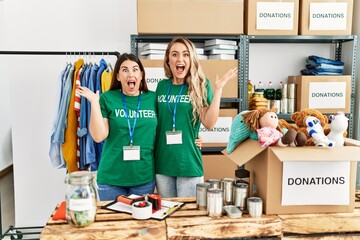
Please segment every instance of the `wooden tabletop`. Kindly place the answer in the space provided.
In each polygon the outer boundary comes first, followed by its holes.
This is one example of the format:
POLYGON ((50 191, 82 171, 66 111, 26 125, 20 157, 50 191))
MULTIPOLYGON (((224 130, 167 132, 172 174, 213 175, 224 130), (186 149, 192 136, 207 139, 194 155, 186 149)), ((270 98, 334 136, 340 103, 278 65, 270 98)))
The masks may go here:
POLYGON ((263 215, 259 218, 251 218, 248 214, 243 214, 241 218, 233 219, 227 216, 223 216, 219 218, 212 218, 208 216, 206 210, 200 210, 196 209, 195 198, 174 198, 169 200, 184 202, 186 204, 180 209, 164 220, 134 220, 130 214, 113 212, 113 211, 101 209, 100 207, 110 202, 99 202, 95 222, 88 226, 83 228, 77 228, 72 226, 65 221, 61 220, 54 221, 51 217, 40 235, 40 239, 55 240, 101 239, 105 240, 122 239, 210 239, 248 238, 271 237, 285 239, 294 239, 298 240, 303 239, 324 239, 328 240, 343 239, 360 239, 360 191, 356 192, 356 210, 352 213, 309 214, 269 215, 263 215))

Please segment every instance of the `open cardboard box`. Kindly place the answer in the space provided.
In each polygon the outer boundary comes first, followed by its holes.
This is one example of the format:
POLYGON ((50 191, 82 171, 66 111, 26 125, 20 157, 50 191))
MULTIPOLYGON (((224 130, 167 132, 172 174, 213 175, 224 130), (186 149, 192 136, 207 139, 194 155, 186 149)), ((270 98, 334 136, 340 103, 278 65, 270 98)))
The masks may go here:
MULTIPOLYGON (((340 146, 331 148, 313 147, 261 147, 259 143, 252 139, 248 139, 239 144, 233 152, 229 154, 224 149, 222 152, 225 156, 234 162, 239 166, 245 164, 245 168, 250 171, 251 175, 250 180, 250 196, 253 196, 253 190, 256 185, 256 195, 263 200, 263 209, 266 214, 281 214, 304 213, 351 212, 354 210, 357 161, 360 161, 360 142, 352 139, 345 139, 345 146, 340 146), (303 162, 308 170, 313 169, 313 165, 319 162, 324 162, 324 166, 329 165, 333 162, 343 164, 349 163, 345 169, 346 180, 347 184, 345 189, 348 194, 347 199, 347 203, 342 205, 322 205, 316 204, 312 205, 308 202, 303 205, 299 204, 295 205, 282 205, 283 183, 283 164, 286 162, 303 162)), ((339 198, 339 193, 333 193, 328 198, 332 200, 339 198)), ((307 193, 305 188, 306 196, 310 198, 313 196, 307 193)), ((304 196, 291 196, 300 199, 304 196)))

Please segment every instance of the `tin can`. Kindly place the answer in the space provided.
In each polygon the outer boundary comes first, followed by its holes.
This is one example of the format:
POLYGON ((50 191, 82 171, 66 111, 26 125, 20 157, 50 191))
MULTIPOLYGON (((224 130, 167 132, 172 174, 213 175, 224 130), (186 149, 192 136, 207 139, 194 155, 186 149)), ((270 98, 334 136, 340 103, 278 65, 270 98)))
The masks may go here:
POLYGON ((248 207, 248 211, 250 216, 253 217, 260 217, 262 214, 262 208, 263 202, 262 204, 262 199, 258 197, 249 197, 247 201, 248 207))
POLYGON ((287 95, 288 92, 287 87, 288 89, 288 85, 286 84, 282 84, 281 89, 282 95, 282 99, 287 98, 288 98, 288 93, 287 95))
POLYGON ((287 113, 291 114, 295 112, 295 99, 288 99, 287 113))
POLYGON ((199 209, 206 210, 207 208, 207 190, 209 189, 210 185, 210 184, 205 182, 203 183, 198 183, 196 186, 196 191, 197 189, 196 196, 196 200, 197 208, 199 209))
POLYGON ((296 85, 293 83, 289 84, 288 85, 288 89, 287 89, 288 91, 287 98, 292 99, 294 99, 296 94, 295 89, 296 85))
POLYGON ((221 189, 215 188, 209 188, 207 192, 207 207, 208 215, 211 217, 220 217, 222 216, 223 206, 223 193, 221 189))
POLYGON ((270 103, 270 109, 276 109, 276 113, 280 113, 280 107, 281 103, 280 105, 280 100, 271 100, 270 103))
POLYGON ((233 187, 234 179, 230 178, 225 178, 221 180, 221 188, 223 191, 223 195, 224 205, 232 205, 233 203, 233 187))
POLYGON ((288 112, 288 100, 287 98, 283 98, 281 101, 280 108, 280 113, 283 114, 287 114, 288 112))
POLYGON ((240 208, 240 210, 244 211, 246 208, 246 200, 248 196, 249 185, 245 183, 234 183, 233 190, 233 201, 234 205, 240 208))
POLYGON ((210 184, 210 188, 219 188, 220 190, 220 180, 216 179, 209 179, 205 181, 210 184))

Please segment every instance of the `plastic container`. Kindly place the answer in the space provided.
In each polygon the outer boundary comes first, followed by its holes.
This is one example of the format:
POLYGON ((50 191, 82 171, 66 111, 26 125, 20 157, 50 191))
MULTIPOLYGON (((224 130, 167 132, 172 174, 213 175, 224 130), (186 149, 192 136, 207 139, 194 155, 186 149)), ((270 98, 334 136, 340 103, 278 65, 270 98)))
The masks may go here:
POLYGON ((223 208, 227 215, 231 218, 240 218, 242 215, 242 211, 237 208, 236 206, 232 205, 226 205, 228 206, 224 206, 223 208))

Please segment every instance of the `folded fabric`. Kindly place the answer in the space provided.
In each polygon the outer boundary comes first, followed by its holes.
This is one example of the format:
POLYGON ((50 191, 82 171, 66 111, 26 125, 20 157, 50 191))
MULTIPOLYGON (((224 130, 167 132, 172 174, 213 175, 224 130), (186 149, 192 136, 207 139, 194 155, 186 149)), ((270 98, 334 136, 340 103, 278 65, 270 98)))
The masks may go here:
POLYGON ((320 57, 318 56, 312 55, 308 57, 310 59, 319 64, 325 63, 326 64, 330 64, 334 65, 343 66, 344 64, 343 62, 329 59, 320 57))
POLYGON ((307 69, 312 70, 319 72, 324 72, 335 73, 342 74, 343 70, 341 69, 337 69, 321 68, 317 68, 309 64, 307 64, 306 67, 307 69))
POLYGON ((317 69, 317 68, 330 69, 339 69, 343 70, 344 68, 344 66, 330 64, 322 63, 319 64, 314 61, 310 59, 306 59, 306 63, 317 69))
POLYGON ((66 220, 66 203, 64 200, 59 206, 55 213, 52 217, 52 220, 66 220))
POLYGON ((307 69, 303 69, 300 71, 302 75, 343 75, 339 73, 329 72, 321 72, 314 70, 307 69))

